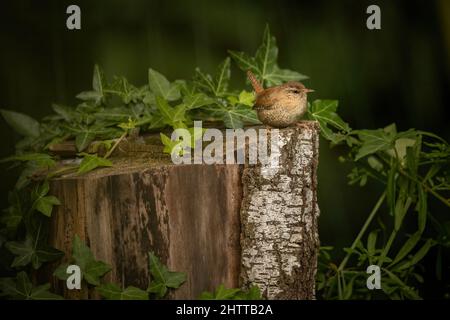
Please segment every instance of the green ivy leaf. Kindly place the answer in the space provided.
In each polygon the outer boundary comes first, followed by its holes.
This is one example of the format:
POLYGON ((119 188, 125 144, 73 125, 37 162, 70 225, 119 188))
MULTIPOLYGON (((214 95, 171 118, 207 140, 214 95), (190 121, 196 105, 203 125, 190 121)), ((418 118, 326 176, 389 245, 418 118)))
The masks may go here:
POLYGON ((83 278, 90 284, 98 286, 100 283, 100 279, 108 272, 112 269, 111 266, 102 261, 98 261, 93 259, 88 261, 87 262, 83 269, 80 265, 83 274, 83 278))
MULTIPOLYGON (((88 246, 82 241, 78 235, 75 235, 73 240, 72 247, 72 256, 74 263, 80 267, 83 278, 86 282, 92 285, 100 285, 100 279, 108 272, 112 269, 111 266, 102 261, 96 260, 92 252, 88 246)), ((68 264, 62 264, 55 270, 54 275, 63 281, 67 279, 66 271, 68 264)))
POLYGON ((239 52, 231 50, 227 51, 233 59, 241 70, 246 71, 250 70, 251 71, 256 74, 260 74, 259 68, 255 58, 254 58, 243 52, 239 52))
POLYGON ((30 137, 35 138, 40 135, 40 126, 39 122, 27 115, 13 111, 2 109, 0 109, 1 114, 5 120, 16 132, 25 137, 30 137))
POLYGON ((61 280, 67 280, 69 276, 68 272, 67 274, 67 269, 69 265, 68 263, 65 263, 58 266, 53 273, 54 276, 61 280))
POLYGON ((271 72, 266 75, 265 78, 270 86, 283 84, 281 83, 285 82, 290 81, 299 81, 307 79, 309 77, 298 72, 286 69, 281 69, 277 66, 274 66, 274 67, 271 72))
POLYGON ((189 95, 185 95, 183 98, 183 102, 185 106, 186 110, 191 110, 196 109, 202 107, 206 105, 214 104, 214 100, 203 93, 196 93, 198 94, 189 95))
POLYGON ((228 57, 219 65, 215 78, 215 85, 214 92, 216 96, 222 96, 226 93, 228 89, 228 85, 230 78, 230 58, 228 57))
POLYGON ((76 110, 70 107, 56 104, 52 104, 52 109, 66 121, 69 122, 74 121, 76 118, 77 120, 77 115, 76 110))
POLYGON ((276 64, 278 56, 278 49, 276 45, 276 39, 270 34, 270 30, 267 24, 264 31, 262 44, 257 50, 255 55, 255 59, 258 65, 260 73, 261 78, 266 81, 268 86, 273 85, 268 78, 267 75, 272 72, 276 64))
POLYGON ((31 161, 35 163, 38 167, 53 167, 56 163, 53 159, 51 155, 42 153, 26 153, 28 154, 23 154, 11 156, 0 160, 0 163, 15 161, 20 161, 24 162, 31 161))
POLYGON ((97 287, 96 288, 100 295, 108 300, 148 300, 149 298, 147 292, 138 288, 131 286, 127 287, 125 290, 121 290, 117 285, 112 283, 104 284, 97 287))
POLYGON ((104 75, 103 72, 100 67, 96 64, 94 67, 93 77, 92 82, 92 86, 94 90, 103 96, 104 92, 105 83, 104 79, 104 75))
POLYGON ((230 60, 228 57, 218 66, 214 79, 211 75, 203 73, 198 67, 196 70, 196 76, 194 80, 197 86, 204 89, 205 91, 213 94, 217 97, 222 97, 227 93, 230 76, 230 60))
POLYGON ((152 277, 152 281, 151 281, 147 291, 155 294, 157 298, 162 298, 166 293, 168 288, 177 288, 181 286, 186 280, 186 274, 181 272, 173 272, 168 270, 166 266, 161 263, 159 259, 155 256, 153 252, 149 252, 149 265, 150 273, 152 277))
POLYGON ((39 199, 39 200, 35 202, 35 208, 40 212, 49 217, 51 216, 52 210, 54 205, 61 205, 60 201, 54 196, 46 196, 39 199))
POLYGON ((77 172, 78 175, 86 173, 98 167, 109 167, 113 165, 111 161, 107 159, 97 156, 99 155, 93 154, 81 153, 80 155, 84 157, 81 163, 77 172))
POLYGON ((351 129, 347 123, 342 120, 336 112, 338 107, 338 101, 334 100, 315 100, 311 105, 307 113, 307 117, 312 120, 318 121, 321 130, 322 136, 334 144, 337 144, 342 141, 350 139, 352 137, 345 135, 351 131, 351 129), (344 134, 334 133, 331 128, 337 129, 344 134))
POLYGON ((239 95, 239 98, 238 103, 243 105, 252 107, 254 105, 255 99, 255 95, 253 92, 249 92, 245 90, 242 90, 239 95))
POLYGON ((200 295, 199 299, 202 300, 261 300, 262 298, 261 293, 259 289, 256 285, 251 286, 247 292, 238 288, 227 288, 222 284, 220 284, 213 293, 205 291, 200 295))
POLYGON ((58 259, 64 255, 64 253, 54 248, 44 245, 40 244, 40 241, 31 237, 29 234, 23 242, 14 241, 8 242, 4 245, 8 250, 16 256, 10 266, 16 268, 25 266, 31 263, 34 269, 39 269, 41 265, 45 262, 53 261, 58 259))
POLYGON ((234 298, 236 300, 262 300, 262 296, 259 287, 255 285, 253 285, 247 290, 249 291, 245 291, 241 290, 234 298))
POLYGON ((32 208, 35 209, 43 214, 48 217, 50 217, 54 205, 61 205, 60 201, 54 196, 50 195, 50 196, 47 195, 49 191, 49 184, 46 179, 44 182, 38 185, 34 188, 32 193, 33 203, 32 208))
POLYGON ((281 69, 277 66, 278 48, 276 44, 276 39, 271 34, 268 25, 266 25, 261 45, 257 50, 254 58, 242 52, 229 51, 230 55, 237 64, 240 69, 246 72, 249 70, 253 72, 266 87, 277 85, 287 81, 298 81, 309 78, 308 77, 297 72, 289 70, 281 69))
POLYGON ((381 129, 377 129, 375 130, 360 130, 356 131, 362 143, 355 158, 355 162, 356 161, 368 155, 373 154, 377 152, 387 150, 391 148, 393 143, 393 137, 386 132, 385 130, 381 129))
POLYGON ((179 85, 176 83, 171 84, 162 74, 150 68, 148 72, 149 86, 150 88, 155 95, 163 98, 168 101, 172 101, 180 99, 180 92, 179 85))
POLYGON ((22 271, 17 274, 15 279, 11 278, 0 278, 0 296, 7 296, 13 299, 26 300, 59 300, 64 299, 60 296, 50 292, 50 284, 46 284, 35 287, 33 287, 31 282, 28 277, 26 273, 22 271))
POLYGON ((182 142, 178 141, 174 141, 163 133, 160 133, 161 140, 164 146, 163 152, 168 154, 172 154, 173 149, 182 142))
POLYGON ((75 136, 75 142, 77 150, 78 151, 80 152, 86 149, 95 138, 96 136, 96 134, 90 131, 87 130, 75 136))

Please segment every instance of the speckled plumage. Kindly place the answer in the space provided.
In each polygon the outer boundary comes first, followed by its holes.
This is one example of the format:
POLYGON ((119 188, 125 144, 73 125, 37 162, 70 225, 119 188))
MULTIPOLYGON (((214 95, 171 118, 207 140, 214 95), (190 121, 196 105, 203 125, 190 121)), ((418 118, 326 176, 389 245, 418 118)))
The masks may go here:
POLYGON ((262 87, 257 81, 252 73, 248 72, 249 78, 256 92, 256 100, 254 106, 254 108, 257 112, 258 117, 261 122, 270 126, 280 128, 286 127, 296 122, 307 110, 307 93, 314 90, 306 89, 304 85, 298 82, 291 82, 261 90, 262 87))

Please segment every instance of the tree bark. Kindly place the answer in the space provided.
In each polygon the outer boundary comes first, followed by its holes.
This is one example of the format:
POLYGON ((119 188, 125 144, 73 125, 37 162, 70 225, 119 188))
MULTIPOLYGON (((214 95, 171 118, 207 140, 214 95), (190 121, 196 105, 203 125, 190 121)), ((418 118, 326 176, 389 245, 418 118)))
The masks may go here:
MULTIPOLYGON (((95 257, 112 265, 112 270, 104 280, 118 283, 125 287, 131 285, 144 289, 148 286, 150 277, 149 272, 148 253, 151 249, 171 271, 187 272, 187 282, 178 289, 171 292, 167 298, 176 299, 196 299, 203 290, 212 290, 222 283, 229 287, 237 287, 240 251, 239 242, 239 211, 241 195, 240 168, 236 165, 227 166, 183 165, 168 165, 145 168, 108 175, 89 174, 78 178, 66 178, 53 181, 51 188, 62 203, 53 215, 50 241, 52 245, 70 255, 74 234, 79 235, 93 251, 95 257)), ((53 280, 55 286, 69 298, 98 298, 93 291, 66 290, 64 281, 53 280)))
POLYGON ((317 185, 316 174, 318 162, 318 127, 316 122, 304 122, 296 127, 280 130, 280 159, 278 168, 274 168, 270 165, 246 166, 243 172, 243 198, 241 210, 241 236, 242 260, 241 280, 244 287, 254 284, 258 285, 268 299, 315 299, 315 279, 319 241, 317 225, 319 210, 317 203, 317 185))

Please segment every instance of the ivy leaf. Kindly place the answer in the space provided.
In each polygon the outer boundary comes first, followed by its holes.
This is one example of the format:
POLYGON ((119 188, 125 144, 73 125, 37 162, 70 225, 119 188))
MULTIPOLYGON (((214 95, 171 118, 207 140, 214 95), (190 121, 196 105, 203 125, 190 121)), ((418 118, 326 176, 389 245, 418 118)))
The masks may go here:
POLYGON ((199 299, 202 300, 230 300, 236 297, 237 294, 241 292, 241 290, 236 288, 227 288, 222 284, 220 284, 216 289, 214 293, 214 294, 208 292, 204 292, 200 295, 199 299))
POLYGON ((43 153, 25 153, 27 154, 14 155, 0 160, 0 163, 15 161, 19 161, 26 162, 30 161, 34 163, 37 167, 53 167, 56 163, 53 159, 51 155, 43 153))
POLYGON ((276 65, 278 54, 278 49, 276 45, 276 39, 270 33, 270 28, 266 25, 263 37, 263 41, 261 45, 256 52, 255 57, 261 77, 266 83, 269 86, 273 85, 269 79, 268 79, 267 75, 271 73, 276 65))
POLYGON ((82 271, 83 275, 83 277, 89 284, 96 285, 96 286, 100 284, 100 279, 108 272, 112 269, 111 266, 102 261, 98 261, 93 259, 89 261, 88 260, 84 268, 79 267, 82 271))
POLYGON ((50 217, 52 212, 53 206, 56 205, 61 205, 60 201, 56 197, 51 195, 52 196, 46 196, 41 198, 37 201, 35 203, 35 208, 42 213, 48 217, 50 217))
POLYGON ((183 100, 183 104, 185 105, 186 110, 191 110, 196 109, 202 107, 206 105, 213 104, 214 100, 203 93, 196 93, 198 94, 188 95, 184 96, 183 100))
POLYGON ((245 291, 241 290, 234 298, 234 300, 262 300, 262 296, 259 287, 255 285, 253 285, 247 290, 249 291, 245 291))
POLYGON ((227 128, 237 129, 243 127, 243 123, 240 118, 237 114, 227 110, 225 110, 221 113, 222 115, 222 120, 227 128))
POLYGON ((5 247, 16 256, 12 262, 11 267, 22 267, 27 265, 31 263, 34 269, 39 269, 41 265, 45 262, 53 261, 58 259, 65 254, 61 251, 56 249, 45 245, 41 245, 38 240, 33 238, 29 234, 23 242, 14 241, 5 243, 5 247))
POLYGON ((162 74, 152 69, 149 69, 148 74, 149 86, 153 93, 157 96, 163 97, 166 101, 172 101, 176 100, 180 98, 180 92, 179 85, 176 83, 171 84, 162 74))
POLYGON ((203 73, 198 67, 196 70, 196 75, 194 79, 194 83, 201 88, 206 91, 213 94, 217 97, 221 97, 225 95, 227 91, 230 78, 230 60, 228 57, 218 66, 214 79, 211 75, 203 73))
POLYGON ((239 52, 231 50, 227 51, 233 59, 241 70, 245 71, 249 70, 256 74, 260 74, 259 69, 256 59, 243 52, 239 52))
POLYGON ((351 129, 347 123, 342 120, 336 112, 338 107, 338 101, 334 100, 315 100, 311 105, 308 111, 307 117, 312 120, 318 121, 323 137, 332 142, 330 143, 337 144, 347 138, 346 134, 350 132, 351 129), (334 133, 330 127, 338 130, 344 134, 334 133))
POLYGON ((59 295, 49 292, 50 286, 49 282, 48 284, 41 285, 32 289, 31 292, 29 299, 34 300, 63 300, 63 297, 59 295))
POLYGON ((233 298, 240 290, 241 289, 231 288, 225 288, 225 287, 222 283, 216 290, 215 295, 215 299, 218 300, 225 300, 233 298))
POLYGON ((243 105, 238 105, 234 107, 230 106, 231 107, 226 107, 222 105, 219 105, 214 112, 217 117, 221 118, 227 128, 233 128, 235 129, 244 127, 244 123, 251 124, 259 124, 260 122, 258 119, 255 111, 247 106, 243 105))
POLYGON ((93 154, 81 153, 80 155, 84 156, 84 157, 81 163, 77 172, 78 175, 86 173, 98 167, 109 167, 113 165, 111 161, 107 159, 97 156, 99 155, 93 154))
POLYGON ((168 290, 167 286, 163 283, 162 282, 158 282, 152 281, 149 285, 146 292, 154 294, 156 297, 157 298, 161 298, 165 296, 168 290))
POLYGON ((76 111, 72 108, 70 107, 57 104, 52 104, 52 109, 66 121, 69 122, 74 121, 75 118, 76 120, 76 111))
POLYGON ((76 99, 77 98, 84 101, 91 101, 95 103, 96 105, 100 103, 103 97, 104 96, 100 93, 95 91, 83 91, 76 95, 76 99))
POLYGON ((287 81, 298 81, 309 78, 308 77, 297 72, 285 69, 280 69, 277 64, 278 52, 278 48, 276 44, 276 39, 271 34, 268 25, 266 25, 261 46, 257 50, 254 58, 242 52, 230 51, 228 52, 240 69, 246 72, 249 70, 253 72, 260 81, 267 87, 278 85, 287 81))
POLYGON ((35 287, 33 287, 31 282, 28 277, 26 273, 22 271, 17 274, 15 279, 11 278, 0 278, 0 296, 7 296, 13 299, 28 300, 59 300, 63 299, 62 297, 53 293, 49 292, 50 284, 46 284, 35 287))
POLYGON ((32 198, 34 199, 32 208, 36 210, 49 217, 50 217, 54 205, 61 205, 60 201, 53 195, 47 196, 49 189, 49 184, 46 179, 44 182, 34 188, 32 194, 32 198))
POLYGON ((87 130, 75 136, 75 142, 77 150, 78 151, 80 152, 86 149, 94 139, 96 135, 92 132, 88 130, 87 130))
POLYGON ((292 81, 299 81, 304 80, 309 78, 309 77, 298 72, 286 69, 281 69, 277 66, 274 66, 273 71, 268 74, 265 77, 269 86, 278 85, 282 84, 283 82, 292 81))
POLYGON ((104 284, 97 287, 96 288, 100 295, 108 300, 148 300, 149 298, 147 292, 138 288, 131 286, 127 287, 123 292, 117 285, 112 283, 104 284))
POLYGON ((0 217, 0 223, 4 224, 6 228, 9 232, 14 234, 16 232, 17 228, 22 220, 24 215, 24 211, 21 203, 22 199, 21 199, 17 190, 12 190, 14 191, 9 192, 8 197, 9 206, 0 217))
POLYGON ((155 256, 153 252, 149 252, 149 267, 152 280, 147 290, 148 292, 153 293, 158 297, 156 298, 162 298, 166 293, 168 288, 177 288, 181 286, 186 280, 186 275, 185 273, 169 271, 166 266, 161 263, 159 259, 155 256))
POLYGON ((347 123, 342 120, 336 112, 338 107, 338 100, 316 100, 312 103, 310 113, 313 119, 317 120, 320 124, 329 125, 341 131, 345 132, 349 132, 351 129, 347 123))
POLYGON ((67 269, 69 265, 68 263, 65 263, 58 266, 53 273, 54 276, 61 280, 67 280, 69 276, 68 272, 67 274, 67 269))
POLYGON ((83 241, 82 241, 78 235, 75 235, 73 240, 72 247, 72 256, 74 259, 76 263, 82 270, 85 269, 89 262, 94 261, 95 261, 93 254, 88 246, 87 247, 83 241))
POLYGON ((249 92, 244 90, 240 92, 239 97, 238 103, 243 105, 252 107, 254 105, 255 99, 255 95, 253 92, 249 92))
POLYGON ((165 124, 172 126, 174 126, 174 124, 175 110, 169 104, 166 99, 161 96, 156 96, 156 101, 157 107, 164 120, 165 124))
POLYGON ((16 132, 25 137, 29 137, 34 138, 38 137, 40 134, 40 125, 38 121, 27 115, 13 111, 2 109, 0 109, 1 114, 5 120, 16 132))
POLYGON ((168 154, 172 154, 173 149, 179 144, 182 142, 178 141, 174 141, 163 133, 160 133, 161 140, 164 146, 163 152, 168 154))
POLYGON ((391 148, 393 143, 393 139, 385 130, 381 129, 377 129, 375 130, 360 130, 356 131, 362 143, 355 158, 355 162, 356 161, 368 155, 373 154, 377 152, 386 150, 391 148))
MULTIPOLYGON (((111 266, 102 261, 96 260, 92 252, 88 246, 80 239, 78 235, 75 235, 73 240, 72 247, 72 256, 75 264, 79 266, 84 280, 92 285, 100 285, 100 279, 108 272, 112 269, 111 266)), ((66 272, 67 264, 62 264, 55 270, 54 275, 60 279, 63 280, 67 279, 66 272)))
POLYGON ((214 94, 217 96, 223 96, 226 92, 228 88, 228 84, 230 79, 230 59, 228 56, 219 66, 216 73, 215 79, 215 83, 214 94))
POLYGON ((88 101, 92 101, 96 107, 103 101, 104 97, 105 82, 103 72, 99 66, 95 64, 93 72, 92 84, 93 90, 91 91, 84 91, 78 94, 76 97, 81 100, 88 101))
POLYGON ((93 77, 92 82, 92 86, 95 92, 98 92, 103 98, 104 93, 104 89, 105 85, 104 76, 103 72, 100 67, 96 64, 94 67, 93 77))

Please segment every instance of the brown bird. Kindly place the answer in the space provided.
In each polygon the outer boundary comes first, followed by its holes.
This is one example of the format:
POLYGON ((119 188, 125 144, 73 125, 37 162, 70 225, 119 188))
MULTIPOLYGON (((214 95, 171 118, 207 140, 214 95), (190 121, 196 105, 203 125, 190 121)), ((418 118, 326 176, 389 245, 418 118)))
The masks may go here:
POLYGON ((297 82, 289 82, 276 86, 265 89, 262 86, 251 71, 247 71, 247 75, 256 94, 256 100, 253 108, 257 111, 258 119, 264 124, 279 128, 286 127, 296 122, 307 110, 307 93, 315 90, 305 88, 304 84, 297 82))

